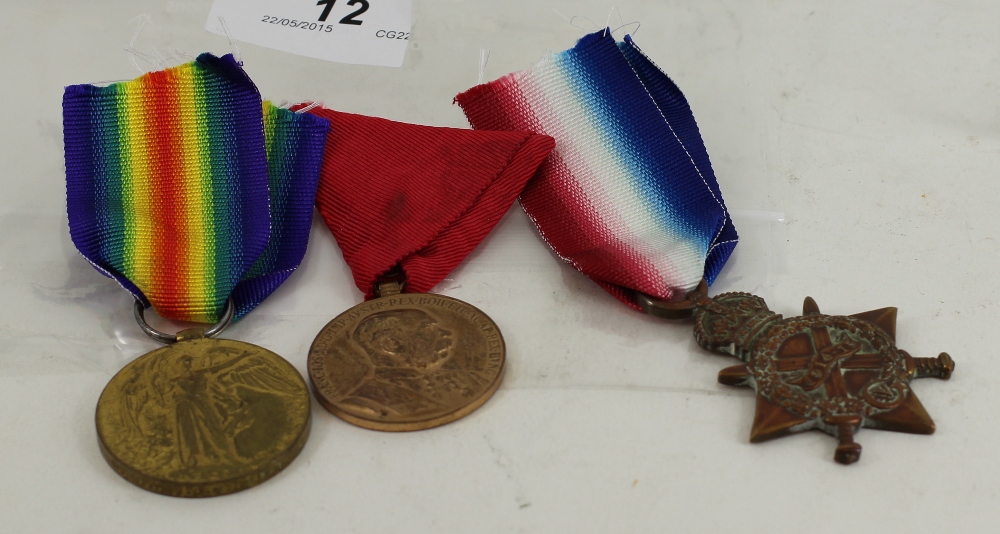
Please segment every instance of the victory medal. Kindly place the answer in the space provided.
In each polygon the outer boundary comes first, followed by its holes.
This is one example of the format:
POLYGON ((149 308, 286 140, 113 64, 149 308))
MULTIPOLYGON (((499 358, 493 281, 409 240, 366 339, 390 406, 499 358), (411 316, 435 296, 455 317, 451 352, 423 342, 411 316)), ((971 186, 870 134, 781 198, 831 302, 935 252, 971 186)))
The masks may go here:
POLYGON ((206 497, 231 493, 257 485, 285 468, 303 449, 310 431, 310 404, 308 388, 296 369, 279 355, 255 345, 232 340, 207 338, 201 329, 182 331, 173 345, 155 350, 133 361, 112 378, 99 399, 96 415, 97 433, 102 454, 114 470, 130 482, 153 492, 182 497, 206 497))
POLYGON ((167 345, 131 361, 112 378, 99 398, 95 419, 100 450, 112 469, 129 481, 152 492, 181 497, 206 497, 236 492, 261 483, 285 468, 301 451, 309 435, 311 414, 308 386, 292 365, 266 348, 238 341, 214 339, 230 322, 245 315, 277 288, 297 267, 305 251, 327 122, 314 116, 296 114, 262 101, 256 88, 231 55, 218 58, 204 53, 193 62, 103 87, 80 85, 65 88, 64 117, 69 225, 74 244, 93 266, 131 292, 135 299, 135 317, 148 336, 167 345), (183 330, 178 335, 163 334, 146 324, 144 312, 149 305, 166 319, 216 325, 183 330))

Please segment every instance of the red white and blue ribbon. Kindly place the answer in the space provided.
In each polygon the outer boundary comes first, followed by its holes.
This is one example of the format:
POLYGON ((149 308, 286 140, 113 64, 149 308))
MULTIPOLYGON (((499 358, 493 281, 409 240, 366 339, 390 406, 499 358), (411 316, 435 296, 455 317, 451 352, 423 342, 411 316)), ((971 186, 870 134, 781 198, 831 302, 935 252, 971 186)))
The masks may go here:
POLYGON ((677 86, 643 53, 628 35, 620 44, 606 30, 584 36, 574 48, 547 56, 529 70, 515 72, 457 95, 456 100, 475 129, 527 131, 553 136, 557 146, 521 195, 520 201, 546 241, 560 256, 625 303, 635 307, 635 290, 667 301, 685 296, 703 278, 712 283, 737 244, 737 237, 690 107, 677 86))

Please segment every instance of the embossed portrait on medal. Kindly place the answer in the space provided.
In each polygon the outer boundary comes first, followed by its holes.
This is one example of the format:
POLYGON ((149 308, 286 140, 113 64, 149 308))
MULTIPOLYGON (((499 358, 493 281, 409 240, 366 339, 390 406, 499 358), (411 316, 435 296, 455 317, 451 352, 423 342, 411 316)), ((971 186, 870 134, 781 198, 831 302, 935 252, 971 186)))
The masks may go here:
POLYGON ((490 380, 473 370, 462 369, 455 365, 450 365, 455 333, 446 329, 428 313, 415 309, 403 309, 377 313, 366 318, 354 329, 351 338, 364 352, 372 367, 371 373, 346 397, 340 401, 342 408, 363 414, 396 415, 418 415, 446 408, 455 401, 472 396, 475 391, 489 384, 490 380))
POLYGON ((322 405, 353 423, 372 428, 372 424, 360 424, 357 420, 394 425, 433 420, 456 412, 487 398, 495 389, 503 370, 503 342, 493 322, 473 307, 455 300, 435 295, 406 295, 370 301, 346 312, 329 324, 317 338, 310 353, 310 374, 322 405))

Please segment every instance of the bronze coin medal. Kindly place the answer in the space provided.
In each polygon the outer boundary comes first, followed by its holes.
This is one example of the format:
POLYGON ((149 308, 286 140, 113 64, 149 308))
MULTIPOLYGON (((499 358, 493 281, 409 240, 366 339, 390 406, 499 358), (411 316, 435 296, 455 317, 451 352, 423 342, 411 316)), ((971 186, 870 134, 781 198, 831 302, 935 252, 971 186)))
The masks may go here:
POLYGON ((309 349, 308 372, 319 402, 333 414, 357 426, 380 431, 412 431, 436 427, 464 417, 484 404, 499 387, 505 370, 505 344, 498 326, 483 312, 469 304, 450 297, 428 293, 470 253, 499 221, 554 145, 550 137, 522 132, 485 132, 414 125, 312 107, 308 111, 331 122, 316 204, 342 251, 365 301, 339 315, 323 328, 309 349))
POLYGON ((758 442, 809 429, 820 429, 840 439, 834 460, 845 465, 859 460, 861 448, 852 438, 860 427, 928 434, 935 426, 909 387, 910 379, 924 377, 949 378, 955 363, 944 352, 937 358, 915 358, 895 347, 895 307, 847 316, 826 316, 807 298, 803 317, 785 319, 769 311, 761 298, 739 292, 710 297, 706 293, 736 245, 738 239, 691 110, 681 91, 639 48, 629 35, 618 43, 608 29, 582 37, 574 48, 547 56, 529 70, 516 72, 458 95, 456 99, 475 129, 524 130, 552 135, 557 146, 521 195, 521 204, 555 252, 629 306, 666 319, 695 319, 695 337, 704 348, 737 356, 746 363, 722 371, 718 379, 724 384, 753 387, 757 392, 757 410, 750 441, 758 442))
POLYGON ((179 497, 208 497, 236 492, 261 483, 285 468, 302 450, 310 431, 310 398, 305 381, 290 363, 263 347, 233 340, 212 339, 233 320, 243 317, 272 292, 296 269, 305 251, 323 147, 329 125, 324 120, 278 108, 264 101, 232 55, 217 58, 206 53, 189 63, 104 87, 81 85, 67 87, 63 98, 69 225, 73 243, 93 266, 129 290, 135 297, 135 315, 145 334, 167 345, 131 361, 111 379, 97 402, 96 421, 100 450, 111 467, 128 481, 153 492, 179 497), (173 336, 147 326, 143 313, 150 304, 163 318, 216 325, 184 330, 173 336))
POLYGON ((500 385, 505 369, 505 344, 499 328, 486 314, 469 304, 447 296, 421 293, 400 293, 401 283, 383 281, 377 286, 380 297, 362 303, 341 314, 324 327, 310 347, 308 371, 319 401, 328 411, 357 426, 381 431, 412 431, 436 427, 464 417, 485 403, 500 385))

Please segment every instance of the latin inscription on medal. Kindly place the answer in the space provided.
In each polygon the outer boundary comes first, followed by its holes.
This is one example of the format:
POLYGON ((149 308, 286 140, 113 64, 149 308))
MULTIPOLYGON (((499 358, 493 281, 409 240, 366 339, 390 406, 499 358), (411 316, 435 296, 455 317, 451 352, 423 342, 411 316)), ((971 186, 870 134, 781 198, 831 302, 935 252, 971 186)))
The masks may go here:
POLYGON ((308 370, 319 400, 332 413, 354 424, 375 430, 401 431, 425 429, 447 423, 466 415, 484 403, 498 387, 504 371, 505 349, 503 338, 494 322, 477 308, 453 298, 429 294, 399 294, 362 303, 338 316, 319 333, 310 350, 308 370))
POLYGON ((101 450, 109 464, 126 479, 150 491, 181 497, 205 497, 235 492, 258 484, 280 471, 300 452, 309 434, 310 404, 308 389, 300 374, 285 360, 266 349, 238 341, 203 338, 180 342, 145 355, 126 366, 109 382, 98 403, 96 421, 101 450))

